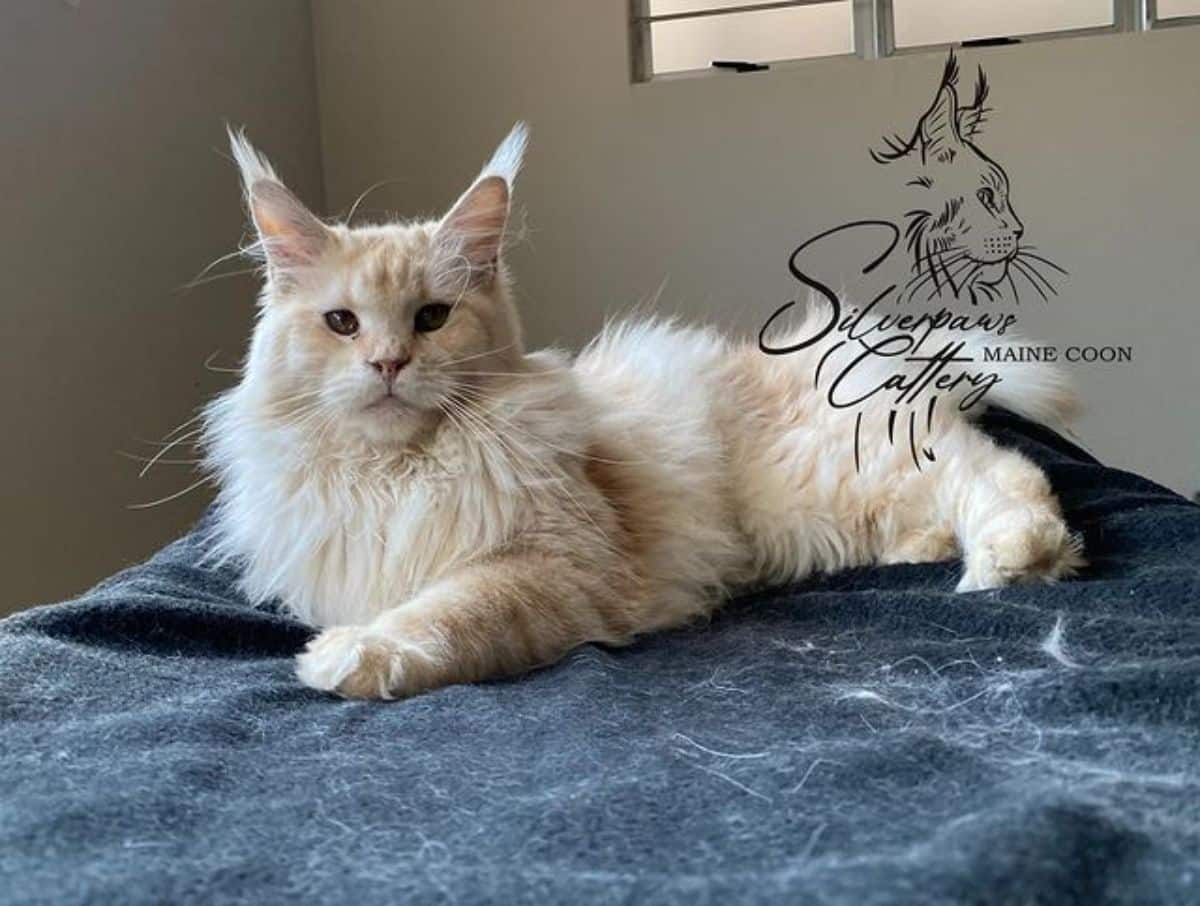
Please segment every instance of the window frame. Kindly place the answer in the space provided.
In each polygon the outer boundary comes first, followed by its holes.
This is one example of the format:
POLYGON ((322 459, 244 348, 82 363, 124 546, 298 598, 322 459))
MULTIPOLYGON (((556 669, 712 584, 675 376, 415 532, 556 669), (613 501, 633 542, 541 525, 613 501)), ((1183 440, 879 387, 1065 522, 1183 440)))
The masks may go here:
MULTIPOLYGON (((650 11, 650 0, 630 0, 630 33, 631 63, 634 83, 642 83, 709 73, 711 69, 685 70, 656 74, 653 67, 653 45, 651 27, 655 22, 684 21, 782 9, 824 5, 842 0, 747 0, 735 6, 709 8, 695 11, 654 15, 650 11)), ((854 56, 853 52, 849 54, 836 54, 816 57, 761 61, 775 65, 814 59, 844 59, 854 56)), ((858 44, 857 29, 854 35, 854 45, 858 44)), ((852 6, 856 6, 861 0, 851 0, 852 6)))
MULTIPOLYGON (((630 51, 632 80, 636 85, 715 73, 712 68, 654 74, 651 26, 656 22, 673 21, 824 4, 836 0, 747 0, 742 4, 729 7, 718 7, 680 13, 652 15, 650 11, 650 0, 629 0, 630 51)), ((895 43, 895 22, 893 0, 851 0, 854 51, 849 54, 767 61, 772 65, 784 65, 815 60, 844 59, 851 57, 868 60, 918 53, 926 53, 961 46, 962 42, 920 45, 898 48, 895 43)), ((1157 0, 1111 0, 1114 18, 1111 25, 1066 29, 1048 32, 1012 34, 1004 37, 1017 38, 1021 43, 1154 30, 1200 24, 1200 15, 1160 19, 1157 14, 1157 0)))
POLYGON ((1157 12, 1157 0, 1140 0, 1145 9, 1143 14, 1147 30, 1153 30, 1200 24, 1200 14, 1189 15, 1160 19, 1157 12))

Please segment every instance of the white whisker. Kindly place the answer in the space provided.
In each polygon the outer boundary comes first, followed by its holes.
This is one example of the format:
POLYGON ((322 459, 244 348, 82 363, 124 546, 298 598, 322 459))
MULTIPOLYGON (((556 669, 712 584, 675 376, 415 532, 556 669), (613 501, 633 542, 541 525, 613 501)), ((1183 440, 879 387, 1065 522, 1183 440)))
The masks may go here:
POLYGON ((218 349, 205 359, 203 366, 206 370, 216 373, 220 373, 241 374, 241 369, 216 366, 212 364, 216 358, 222 351, 218 349))
POLYGON ((173 501, 182 497, 203 485, 212 481, 211 477, 205 476, 182 490, 162 498, 152 501, 144 503, 127 505, 127 508, 135 510, 151 508, 157 506, 173 501))
POLYGON ((169 465, 195 465, 204 461, 198 458, 188 459, 183 459, 161 458, 154 460, 150 458, 122 450, 115 450, 116 455, 133 461, 150 464, 169 465))
POLYGON ((196 437, 201 434, 202 429, 198 427, 179 436, 172 441, 161 448, 144 466, 138 473, 139 478, 144 477, 153 465, 161 460, 166 453, 180 444, 185 442, 190 438, 196 437))
POLYGON ((446 368, 491 355, 506 351, 513 348, 516 344, 511 343, 504 346, 493 349, 460 359, 444 362, 439 362, 438 365, 446 368))

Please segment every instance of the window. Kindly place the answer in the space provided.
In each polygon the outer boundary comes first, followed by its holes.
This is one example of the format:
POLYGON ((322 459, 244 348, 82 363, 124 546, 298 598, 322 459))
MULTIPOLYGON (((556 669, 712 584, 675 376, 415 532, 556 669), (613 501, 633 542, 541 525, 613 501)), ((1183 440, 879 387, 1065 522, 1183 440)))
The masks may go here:
POLYGON ((1200 0, 1150 0, 1147 5, 1150 9, 1150 17, 1154 25, 1161 25, 1178 24, 1178 20, 1188 19, 1193 20, 1200 19, 1200 0))
POLYGON ((990 0, 893 0, 895 45, 899 48, 949 44, 965 41, 1035 35, 1111 27, 1115 21, 1113 0, 1057 0, 1051 4, 1043 0, 1006 0, 1002 4, 990 0))
POLYGON ((646 81, 660 75, 725 68, 740 72, 761 69, 780 61, 853 54, 866 59, 972 41, 1021 41, 1200 24, 1200 0, 950 0, 684 0, 631 0, 631 26, 634 81, 646 81))
POLYGON ((780 61, 854 53, 852 0, 787 0, 783 2, 740 0, 634 0, 635 50, 640 50, 641 60, 635 60, 638 80, 669 73, 710 68, 714 62, 763 64, 780 61))

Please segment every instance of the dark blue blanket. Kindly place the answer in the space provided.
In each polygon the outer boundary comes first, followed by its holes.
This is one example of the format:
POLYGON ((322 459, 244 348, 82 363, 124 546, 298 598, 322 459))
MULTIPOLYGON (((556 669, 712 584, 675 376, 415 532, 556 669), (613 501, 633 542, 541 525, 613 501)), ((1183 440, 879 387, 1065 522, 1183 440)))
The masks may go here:
POLYGON ((1045 465, 1093 564, 1082 580, 955 596, 955 563, 857 570, 741 599, 704 626, 656 636, 623 650, 581 649, 556 666, 513 681, 458 687, 393 704, 345 702, 302 688, 292 676, 292 658, 310 631, 271 609, 251 609, 233 590, 230 574, 196 567, 203 540, 197 532, 72 602, 26 612, 0 624, 0 900, 7 902, 335 902, 582 903, 1175 903, 1200 903, 1200 508, 1141 478, 1101 466, 1055 435, 994 412, 988 429, 1045 465))

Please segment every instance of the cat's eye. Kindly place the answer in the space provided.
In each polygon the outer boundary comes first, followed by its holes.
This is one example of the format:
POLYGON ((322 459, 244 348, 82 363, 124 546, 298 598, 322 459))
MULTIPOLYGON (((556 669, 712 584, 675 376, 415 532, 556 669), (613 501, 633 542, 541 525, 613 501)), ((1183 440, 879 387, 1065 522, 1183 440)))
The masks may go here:
POLYGON ((417 311, 414 318, 414 329, 418 332, 430 332, 435 331, 442 327, 446 322, 451 309, 450 305, 443 303, 429 303, 420 307, 417 311))
POLYGON ((987 211, 992 212, 996 211, 995 193, 993 189, 985 187, 978 190, 977 195, 981 203, 987 211))
POLYGON ((328 311, 324 316, 327 326, 334 332, 343 336, 351 336, 359 331, 359 322, 354 313, 345 309, 328 311))

